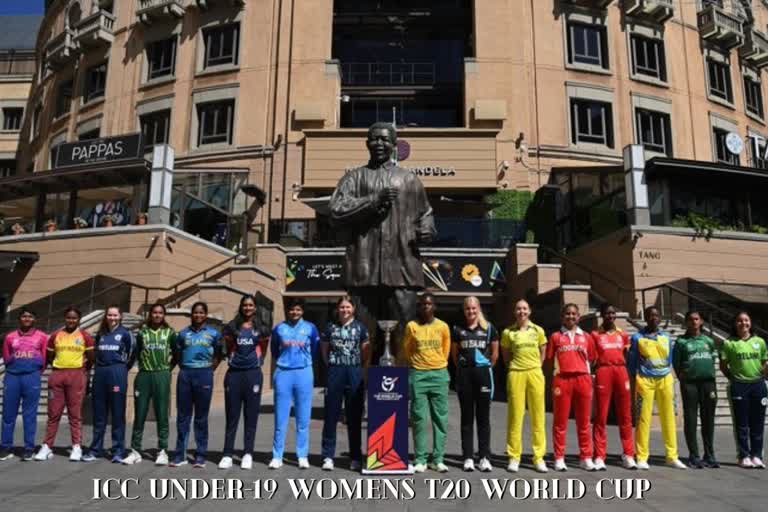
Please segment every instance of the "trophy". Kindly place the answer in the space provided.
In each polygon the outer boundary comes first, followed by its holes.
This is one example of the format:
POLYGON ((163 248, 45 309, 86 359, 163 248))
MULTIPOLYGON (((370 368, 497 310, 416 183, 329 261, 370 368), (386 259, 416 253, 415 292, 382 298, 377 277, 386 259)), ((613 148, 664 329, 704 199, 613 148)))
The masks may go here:
POLYGON ((391 352, 390 346, 391 334, 394 331, 398 324, 397 320, 381 320, 377 322, 378 326, 385 334, 385 345, 384 352, 379 361, 379 366, 386 367, 391 367, 395 366, 395 359, 391 352))

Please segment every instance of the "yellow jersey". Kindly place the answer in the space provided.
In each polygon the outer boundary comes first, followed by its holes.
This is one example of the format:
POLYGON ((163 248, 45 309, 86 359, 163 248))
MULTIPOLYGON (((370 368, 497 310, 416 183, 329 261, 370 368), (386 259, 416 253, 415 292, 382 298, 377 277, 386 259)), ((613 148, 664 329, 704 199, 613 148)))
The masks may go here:
POLYGON ((79 369, 85 367, 85 352, 94 349, 94 341, 92 337, 79 329, 75 329, 71 334, 63 329, 52 335, 52 342, 49 342, 48 351, 53 353, 54 357, 53 364, 53 368, 60 369, 79 369))
POLYGON ((547 344, 547 338, 543 329, 539 326, 529 321, 526 329, 520 329, 515 325, 504 330, 501 339, 501 348, 509 351, 511 355, 511 359, 507 369, 521 371, 539 368, 542 366, 540 348, 547 344))
POLYGON ((415 321, 409 322, 406 326, 403 345, 407 359, 411 367, 418 370, 434 370, 447 368, 451 342, 450 335, 450 330, 447 324, 436 318, 430 324, 421 324, 415 321))

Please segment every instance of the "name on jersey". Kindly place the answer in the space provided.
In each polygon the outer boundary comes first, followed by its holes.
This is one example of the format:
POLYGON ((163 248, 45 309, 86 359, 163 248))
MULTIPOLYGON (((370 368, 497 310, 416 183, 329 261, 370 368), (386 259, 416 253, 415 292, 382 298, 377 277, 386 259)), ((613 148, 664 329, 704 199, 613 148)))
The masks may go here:
POLYGON ((237 345, 242 346, 252 346, 254 345, 254 341, 252 337, 239 337, 237 340, 237 345))
POLYGON ((14 352, 14 358, 19 359, 24 359, 35 358, 37 354, 33 351, 32 351, 19 350, 14 352))
POLYGON ((599 345, 603 350, 622 350, 626 347, 625 346, 622 342, 600 342, 599 345))
POLYGON ((586 352, 585 347, 581 345, 572 345, 568 344, 570 345, 562 345, 557 348, 558 352, 586 352))
POLYGON ((99 345, 99 350, 104 351, 117 351, 122 349, 122 345, 112 345, 103 344, 99 345))
POLYGON ((460 343, 461 348, 466 349, 485 349, 487 345, 486 344, 485 340, 462 340, 460 343))
POLYGON ((736 359, 741 360, 759 360, 760 358, 760 354, 756 352, 741 352, 736 354, 736 359))
POLYGON ((143 346, 145 350, 156 351, 162 351, 167 350, 167 346, 163 344, 147 344, 143 346))
POLYGON ((84 347, 81 345, 72 345, 66 344, 68 345, 57 345, 56 347, 56 351, 71 352, 78 352, 80 353, 84 351, 84 347))
POLYGON ((285 347, 304 347, 307 343, 303 340, 283 340, 282 342, 282 346, 285 347))
POLYGON ((709 352, 697 352, 690 355, 689 360, 711 360, 713 355, 709 352))
POLYGON ((442 349, 442 344, 441 340, 437 339, 428 339, 426 340, 418 340, 418 344, 420 348, 438 349, 442 349))

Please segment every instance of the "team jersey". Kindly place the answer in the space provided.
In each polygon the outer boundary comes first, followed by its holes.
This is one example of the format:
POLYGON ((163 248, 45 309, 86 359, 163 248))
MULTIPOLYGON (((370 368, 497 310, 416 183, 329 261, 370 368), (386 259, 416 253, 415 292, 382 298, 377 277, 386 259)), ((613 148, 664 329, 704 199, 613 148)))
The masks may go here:
POLYGON ((175 331, 169 327, 162 327, 156 330, 146 326, 139 331, 137 338, 137 356, 140 371, 159 371, 170 370, 171 366, 170 362, 174 343, 176 336, 175 331))
POLYGON ((3 359, 6 367, 6 371, 11 374, 20 374, 43 370, 46 364, 47 348, 49 336, 44 332, 35 328, 33 328, 26 332, 22 332, 19 330, 14 331, 6 335, 3 347, 3 359))
POLYGON ((101 333, 97 335, 95 343, 96 361, 96 366, 110 366, 116 364, 127 364, 130 360, 135 349, 134 344, 133 336, 123 325, 118 325, 114 330, 108 333, 101 333))
POLYGON ((511 355, 511 360, 509 363, 509 370, 523 371, 537 368, 541 368, 540 347, 547 344, 547 339, 544 330, 539 326, 529 321, 527 328, 521 329, 515 325, 503 331, 501 342, 501 347, 509 351, 511 355))
POLYGON ((203 325, 199 329, 189 326, 183 329, 176 337, 174 350, 180 354, 179 360, 182 367, 191 369, 210 368, 213 364, 214 355, 220 353, 221 347, 221 335, 217 329, 207 325, 203 325))
POLYGON ((279 324, 273 329, 271 341, 271 352, 278 368, 285 369, 300 369, 312 366, 319 344, 319 332, 313 323, 301 319, 294 324, 286 321, 279 324))
POLYGON ((235 369, 252 369, 261 367, 263 364, 262 344, 267 342, 270 337, 270 329, 253 319, 251 327, 245 327, 239 326, 234 321, 227 325, 224 330, 224 351, 227 358, 229 367, 235 369))
POLYGON ((757 336, 753 336, 746 340, 736 339, 729 339, 724 342, 720 350, 720 358, 727 363, 730 373, 730 378, 735 381, 748 383, 753 382, 757 382, 763 378, 762 368, 768 359, 768 355, 765 342, 763 339, 757 336))
POLYGON ((715 358, 716 350, 714 341, 706 335, 700 335, 695 337, 680 336, 676 339, 673 358, 673 366, 678 375, 682 373, 686 381, 707 380, 715 380, 715 358))
POLYGON ((64 329, 61 329, 53 334, 49 341, 47 351, 54 356, 52 366, 56 369, 79 369, 84 367, 86 361, 85 357, 86 353, 94 350, 94 340, 89 334, 79 329, 69 332, 64 329))
POLYGON ((328 366, 362 366, 362 348, 363 344, 369 341, 369 334, 365 324, 355 319, 345 325, 341 325, 335 322, 329 323, 322 336, 322 342, 329 343, 328 366))
POLYGON ((622 366, 626 365, 625 352, 630 348, 630 340, 628 335, 618 328, 612 331, 607 332, 601 328, 591 334, 595 344, 597 356, 596 366, 622 366))
POLYGON ((669 336, 661 330, 652 335, 643 330, 632 336, 628 358, 628 369, 632 377, 638 373, 645 377, 664 377, 670 373, 672 364, 673 352, 673 346, 669 336))
POLYGON ((498 332, 492 324, 488 323, 487 329, 483 329, 479 324, 473 329, 468 328, 463 325, 454 325, 451 332, 451 341, 458 346, 458 363, 459 367, 490 367, 492 355, 492 343, 498 343, 499 339, 498 332))
POLYGON ((440 319, 434 318, 432 322, 426 324, 422 324, 416 321, 410 321, 406 326, 403 344, 404 350, 412 368, 419 370, 434 370, 447 368, 451 341, 450 330, 447 324, 440 319))
POLYGON ((562 327, 560 332, 552 333, 547 347, 546 358, 554 361, 554 375, 563 374, 590 374, 590 363, 596 359, 596 353, 593 339, 589 334, 577 327, 576 332, 571 332, 562 327))

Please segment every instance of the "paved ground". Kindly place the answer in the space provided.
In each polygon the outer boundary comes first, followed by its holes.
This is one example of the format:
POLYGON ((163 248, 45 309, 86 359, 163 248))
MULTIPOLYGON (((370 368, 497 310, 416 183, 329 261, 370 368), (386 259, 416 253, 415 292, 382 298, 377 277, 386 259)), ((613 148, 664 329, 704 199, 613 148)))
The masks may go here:
MULTIPOLYGON (((340 457, 337 465, 342 468, 330 474, 319 469, 319 455, 311 457, 312 470, 298 471, 293 453, 293 436, 289 436, 286 466, 278 471, 267 471, 273 429, 271 395, 266 395, 258 433, 254 470, 248 472, 240 470, 239 465, 225 472, 216 468, 223 442, 224 421, 220 411, 212 412, 209 463, 205 470, 187 468, 155 468, 149 461, 130 467, 109 464, 106 460, 88 464, 68 462, 66 449, 56 446, 57 457, 46 463, 22 463, 18 457, 0 464, 0 510, 21 510, 25 512, 54 510, 142 511, 159 506, 166 510, 307 510, 337 511, 368 510, 439 510, 444 512, 471 510, 503 510, 512 507, 526 510, 569 510, 570 511, 620 506, 627 512, 635 510, 693 511, 753 510, 764 507, 768 472, 735 468, 733 441, 730 429, 718 429, 717 445, 723 469, 678 471, 661 466, 663 458, 653 457, 651 472, 629 472, 618 466, 618 460, 611 457, 609 471, 597 474, 580 471, 572 458, 572 470, 556 475, 551 471, 544 481, 526 465, 516 477, 503 470, 506 462, 503 456, 495 456, 493 461, 497 468, 491 474, 470 473, 460 471, 458 404, 452 394, 447 463, 451 466, 451 472, 443 476, 435 473, 390 480, 405 497, 414 495, 413 499, 323 500, 315 494, 308 501, 294 498, 290 480, 303 478, 308 485, 312 479, 332 478, 334 482, 323 482, 323 490, 327 493, 344 478, 352 486, 360 476, 347 470, 347 457, 340 457), (224 479, 223 486, 244 482, 244 500, 166 499, 158 503, 150 494, 154 479, 156 492, 162 492, 165 479, 199 479, 194 482, 200 486, 204 480, 210 485, 214 479, 224 479), (647 479, 644 500, 603 501, 596 496, 596 484, 601 479, 613 479, 604 483, 606 496, 612 495, 613 480, 620 480, 628 492, 627 481, 637 486, 643 483, 624 479, 647 479), (138 479, 138 484, 128 483, 129 495, 139 495, 139 500, 94 500, 94 479, 138 479), (564 492, 568 479, 579 479, 585 484, 585 496, 578 500, 533 499, 534 486, 550 485, 556 480, 564 492), (504 485, 507 479, 525 479, 516 483, 516 496, 523 496, 527 484, 532 495, 526 501, 516 501, 507 490, 503 501, 487 499, 483 481, 492 486, 491 478, 504 485), (429 500, 430 489, 427 479, 450 479, 457 483, 433 483, 437 499, 445 492, 462 493, 471 490, 468 500, 429 500), (263 496, 268 496, 272 485, 278 486, 272 499, 254 500, 254 481, 260 481, 263 496), (401 480, 413 478, 413 493, 410 492, 411 483, 401 480)), ((506 404, 495 403, 492 410, 492 449, 496 454, 504 454, 506 404)), ((311 429, 312 453, 318 454, 322 427, 322 398, 318 391, 311 429)), ((358 484, 371 486, 365 494, 390 493, 391 489, 382 480, 362 481, 358 484)), ((619 449, 616 428, 610 428, 610 452, 617 453, 619 449)), ((660 432, 653 432, 653 454, 662 455, 660 432)), ((145 433, 146 447, 152 447, 156 439, 152 423, 145 433)), ((64 447, 70 433, 63 423, 59 433, 59 445, 64 447)), ((342 425, 339 426, 339 444, 342 451, 346 451, 346 434, 342 425)), ((569 440, 569 453, 576 453, 576 444, 573 435, 569 440)), ((172 425, 171 442, 175 442, 175 427, 172 425)), ((86 441, 90 440, 90 429, 85 430, 86 441)), ((21 438, 20 425, 17 426, 17 439, 21 438)), ((192 480, 186 480, 191 493, 192 480)))

